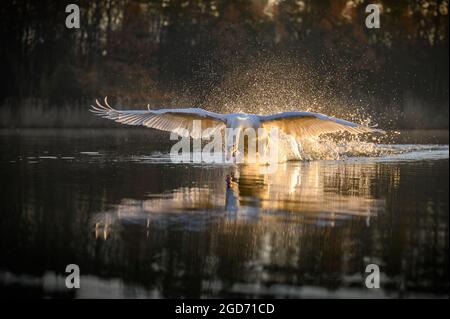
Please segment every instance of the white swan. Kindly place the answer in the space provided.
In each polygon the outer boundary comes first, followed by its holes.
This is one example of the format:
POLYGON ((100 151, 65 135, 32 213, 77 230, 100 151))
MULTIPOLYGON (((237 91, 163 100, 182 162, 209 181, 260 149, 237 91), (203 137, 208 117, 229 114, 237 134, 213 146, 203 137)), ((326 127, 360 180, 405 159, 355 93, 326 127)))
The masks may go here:
MULTIPOLYGON (((150 110, 118 110, 111 107, 105 97, 103 105, 96 99, 96 106, 91 105, 91 111, 96 114, 104 118, 110 119, 123 124, 132 125, 142 125, 147 127, 166 131, 175 132, 182 136, 188 134, 193 138, 201 138, 203 133, 193 129, 194 120, 201 120, 202 130, 210 129, 208 135, 212 135, 216 132, 228 128, 244 130, 247 128, 264 128, 269 131, 273 128, 278 129, 287 135, 291 135, 296 138, 307 137, 316 137, 323 134, 339 132, 348 132, 354 134, 366 133, 373 132, 384 133, 384 131, 373 127, 364 126, 344 120, 327 116, 323 114, 310 112, 285 112, 269 115, 261 115, 240 113, 222 114, 211 112, 198 108, 168 109, 150 110)), ((229 154, 233 153, 237 148, 236 144, 232 143, 230 145, 229 154)))

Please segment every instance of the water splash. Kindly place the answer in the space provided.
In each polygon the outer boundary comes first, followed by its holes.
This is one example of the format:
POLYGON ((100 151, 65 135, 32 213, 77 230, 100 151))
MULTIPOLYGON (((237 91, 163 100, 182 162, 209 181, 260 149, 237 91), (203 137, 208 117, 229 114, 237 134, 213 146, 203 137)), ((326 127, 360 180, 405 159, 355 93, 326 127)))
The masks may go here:
POLYGON ((392 144, 378 143, 376 140, 372 142, 360 140, 356 137, 350 140, 327 137, 323 138, 306 138, 297 140, 290 136, 287 135, 279 137, 279 153, 278 157, 280 162, 291 161, 337 160, 364 158, 369 158, 387 160, 422 160, 432 158, 449 158, 449 145, 419 144, 392 144))
MULTIPOLYGON (((344 136, 337 138, 334 136, 327 136, 319 138, 310 138, 296 139, 289 135, 280 134, 276 142, 278 150, 278 163, 293 162, 308 162, 325 160, 328 161, 338 161, 342 160, 351 161, 367 160, 376 162, 383 161, 408 161, 442 159, 449 159, 449 146, 441 144, 400 144, 389 142, 390 137, 352 137, 344 136)), ((155 163, 172 163, 170 153, 166 152, 155 152, 146 156, 133 156, 133 161, 150 164, 155 163)), ((196 163, 192 162, 192 164, 204 166, 207 165, 220 165, 220 163, 196 163)), ((201 154, 198 154, 197 158, 201 158, 201 154)), ((225 154, 220 154, 224 158, 225 154)))

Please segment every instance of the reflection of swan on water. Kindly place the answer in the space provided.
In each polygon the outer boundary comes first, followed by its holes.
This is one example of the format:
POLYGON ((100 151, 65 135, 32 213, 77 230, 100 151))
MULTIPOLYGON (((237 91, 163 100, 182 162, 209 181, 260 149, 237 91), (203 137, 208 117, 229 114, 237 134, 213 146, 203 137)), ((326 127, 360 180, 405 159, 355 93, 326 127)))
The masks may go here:
POLYGON ((315 223, 319 225, 335 225, 336 221, 355 217, 369 219, 384 210, 385 201, 374 197, 371 187, 371 181, 378 168, 376 163, 359 164, 351 163, 344 163, 329 165, 319 162, 306 163, 286 163, 280 166, 277 174, 261 174, 257 165, 239 165, 228 175, 222 174, 208 177, 200 183, 210 186, 177 187, 160 194, 151 194, 147 199, 141 200, 125 198, 110 211, 95 214, 93 221, 97 225, 96 230, 105 237, 104 230, 111 231, 113 225, 137 224, 144 226, 153 221, 164 224, 168 222, 181 222, 189 227, 200 227, 213 220, 229 219, 238 221, 275 219, 280 218, 291 218, 302 222, 315 223), (217 179, 222 180, 222 183, 210 182, 217 179))
POLYGON ((227 207, 244 210, 249 206, 257 206, 261 212, 288 212, 306 214, 312 217, 317 216, 328 219, 343 218, 354 216, 366 217, 368 221, 375 215, 384 209, 384 199, 377 199, 372 196, 370 186, 371 174, 376 168, 376 164, 355 164, 325 165, 320 162, 309 162, 305 163, 287 163, 280 165, 277 174, 260 174, 257 165, 240 165, 227 180, 227 207))
POLYGON ((225 210, 228 212, 232 212, 236 213, 239 209, 239 200, 238 202, 239 194, 239 187, 238 185, 229 174, 226 177, 226 185, 225 206, 225 210))

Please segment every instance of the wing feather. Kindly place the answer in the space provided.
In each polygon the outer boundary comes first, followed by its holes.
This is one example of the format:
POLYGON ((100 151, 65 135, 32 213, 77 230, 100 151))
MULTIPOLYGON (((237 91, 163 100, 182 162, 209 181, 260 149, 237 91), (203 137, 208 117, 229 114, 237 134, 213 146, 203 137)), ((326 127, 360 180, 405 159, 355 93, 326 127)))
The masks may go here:
POLYGON ((103 105, 96 99, 96 106, 92 105, 90 111, 104 118, 110 119, 122 124, 131 125, 142 125, 147 127, 165 131, 175 132, 183 136, 187 136, 187 132, 192 138, 200 138, 203 130, 210 129, 208 135, 210 136, 225 128, 225 117, 221 114, 211 112, 198 108, 175 109, 147 110, 118 110, 111 107, 108 102, 106 97, 103 105), (197 132, 194 128, 193 123, 194 120, 201 120, 201 131, 197 132))
POLYGON ((348 132, 352 134, 369 133, 371 132, 384 133, 384 131, 373 127, 365 126, 337 118, 327 116, 323 114, 310 112, 286 112, 265 116, 261 116, 261 125, 267 129, 274 127, 279 129, 286 134, 293 135, 299 138, 302 137, 316 137, 323 134, 341 132, 348 132))

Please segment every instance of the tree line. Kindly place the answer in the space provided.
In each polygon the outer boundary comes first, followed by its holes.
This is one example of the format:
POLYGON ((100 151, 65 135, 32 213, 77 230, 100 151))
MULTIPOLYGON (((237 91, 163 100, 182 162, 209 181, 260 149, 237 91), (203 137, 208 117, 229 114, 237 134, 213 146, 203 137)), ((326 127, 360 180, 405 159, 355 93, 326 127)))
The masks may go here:
POLYGON ((376 1, 381 10, 381 28, 368 30, 365 25, 367 0, 80 0, 75 2, 80 8, 80 29, 69 29, 65 27, 67 1, 8 0, 0 6, 0 36, 3 42, 0 52, 1 89, 0 104, 19 105, 25 100, 38 101, 52 108, 67 103, 77 105, 93 98, 108 95, 127 103, 176 106, 199 106, 219 111, 227 109, 266 112, 276 109, 301 107, 327 111, 350 105, 373 114, 397 113, 406 126, 426 119, 431 126, 448 126, 448 119, 443 120, 441 115, 448 112, 448 0, 376 1))

